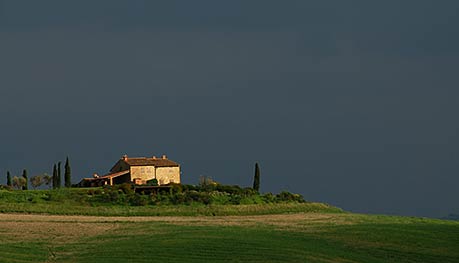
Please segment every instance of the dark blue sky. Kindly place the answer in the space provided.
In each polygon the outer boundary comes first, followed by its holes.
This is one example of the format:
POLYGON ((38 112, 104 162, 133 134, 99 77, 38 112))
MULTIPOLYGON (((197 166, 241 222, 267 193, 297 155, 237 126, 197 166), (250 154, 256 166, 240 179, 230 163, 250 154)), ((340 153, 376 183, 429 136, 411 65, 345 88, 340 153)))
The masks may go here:
POLYGON ((59 1, 0 1, 0 171, 5 175, 7 169, 18 175, 26 167, 32 175, 51 171, 53 163, 70 156, 76 181, 95 172, 104 173, 125 153, 131 156, 167 155, 182 165, 184 183, 197 183, 200 175, 209 176, 222 183, 251 185, 255 161, 259 161, 262 171, 262 190, 277 192, 283 190, 301 193, 309 200, 326 202, 351 211, 436 217, 459 211, 459 141, 457 115, 459 108, 458 70, 459 66, 459 2, 453 1, 253 1, 59 1))

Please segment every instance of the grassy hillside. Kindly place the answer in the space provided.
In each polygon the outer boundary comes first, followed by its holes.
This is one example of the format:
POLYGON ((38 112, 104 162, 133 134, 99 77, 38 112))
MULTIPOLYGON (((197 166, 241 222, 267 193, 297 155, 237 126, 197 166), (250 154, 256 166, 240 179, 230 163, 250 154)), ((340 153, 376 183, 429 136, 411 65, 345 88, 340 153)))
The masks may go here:
POLYGON ((32 215, 16 215, 0 214, 0 262, 228 262, 410 262, 459 262, 459 222, 404 217, 374 216, 343 213, 301 213, 296 214, 249 216, 203 217, 99 217, 32 215))
MULTIPOLYGON (((321 203, 299 202, 284 202, 268 203, 262 202, 258 203, 233 205, 230 204, 224 205, 217 203, 204 204, 201 202, 192 202, 188 204, 172 205, 168 202, 138 205, 132 205, 119 202, 119 199, 124 200, 125 196, 119 196, 115 199, 111 199, 111 192, 106 193, 102 191, 100 194, 94 194, 95 189, 63 189, 59 190, 11 191, 0 190, 0 213, 40 213, 66 215, 118 216, 165 216, 176 215, 189 216, 206 215, 211 216, 273 214, 307 212, 335 213, 343 211, 341 209, 321 203)), ((134 197, 144 200, 150 196, 136 195, 134 197)), ((256 200, 260 198, 258 195, 250 198, 256 200)), ((162 199, 166 199, 166 194, 163 194, 162 199)))
POLYGON ((208 204, 191 201, 187 193, 153 196, 126 195, 103 190, 99 193, 93 193, 94 189, 64 189, 56 191, 0 191, 0 262, 228 262, 434 262, 459 262, 459 222, 419 218, 352 214, 325 204, 289 200, 297 196, 286 194, 266 197, 258 195, 239 196, 237 202, 251 202, 251 204, 221 204, 221 202, 234 202, 233 196, 216 195, 218 203, 211 199, 214 192, 198 193, 192 191, 192 197, 208 200, 208 204), (170 205, 178 196, 187 202, 180 205, 170 205), (128 198, 150 198, 140 205, 128 198))

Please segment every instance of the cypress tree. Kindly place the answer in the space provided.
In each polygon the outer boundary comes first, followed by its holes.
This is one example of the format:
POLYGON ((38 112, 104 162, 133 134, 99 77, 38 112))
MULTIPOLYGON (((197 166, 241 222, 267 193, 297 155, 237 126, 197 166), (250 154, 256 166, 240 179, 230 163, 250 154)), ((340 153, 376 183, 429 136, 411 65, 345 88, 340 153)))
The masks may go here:
POLYGON ((259 192, 260 184, 260 171, 258 163, 256 163, 255 166, 255 171, 253 185, 253 189, 257 191, 258 192, 259 192))
POLYGON ((64 175, 65 183, 65 187, 70 188, 71 186, 71 169, 69 161, 69 160, 68 156, 66 159, 64 175))
POLYGON ((57 168, 55 163, 53 167, 52 183, 53 189, 57 189, 57 168))
POLYGON ((24 168, 22 176, 25 180, 25 183, 23 187, 21 188, 24 190, 28 190, 28 179, 27 170, 25 169, 24 168))
POLYGON ((7 184, 8 186, 12 186, 12 180, 11 175, 9 171, 7 171, 7 184))
POLYGON ((62 180, 61 175, 61 162, 58 162, 57 169, 57 188, 61 188, 61 178, 62 180))

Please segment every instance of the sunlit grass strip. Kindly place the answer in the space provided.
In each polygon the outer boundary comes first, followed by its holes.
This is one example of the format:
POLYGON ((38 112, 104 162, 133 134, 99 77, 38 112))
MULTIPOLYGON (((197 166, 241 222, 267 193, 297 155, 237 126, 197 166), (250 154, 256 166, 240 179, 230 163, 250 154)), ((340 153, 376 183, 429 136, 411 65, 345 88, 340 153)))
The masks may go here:
POLYGON ((237 215, 255 215, 274 214, 297 213, 312 213, 316 212, 325 213, 342 213, 341 209, 320 203, 299 203, 244 205, 195 205, 191 206, 181 205, 145 206, 138 207, 109 205, 105 206, 84 206, 75 204, 57 203, 0 203, 0 213, 34 213, 45 214, 68 215, 116 216, 214 216, 237 215))

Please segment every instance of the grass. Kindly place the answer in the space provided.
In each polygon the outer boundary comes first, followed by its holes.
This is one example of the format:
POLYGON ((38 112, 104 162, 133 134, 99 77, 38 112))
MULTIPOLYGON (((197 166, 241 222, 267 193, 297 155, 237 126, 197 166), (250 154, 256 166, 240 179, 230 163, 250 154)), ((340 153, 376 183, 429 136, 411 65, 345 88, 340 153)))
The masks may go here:
POLYGON ((376 262, 447 262, 459 262, 459 222, 424 218, 353 214, 325 204, 315 203, 288 203, 237 205, 164 205, 130 206, 87 202, 88 197, 83 188, 57 191, 0 191, 0 262, 194 262, 376 262))
MULTIPOLYGON (((301 236, 288 233, 288 236, 284 233, 261 228, 205 226, 177 226, 161 224, 143 224, 139 226, 146 233, 127 234, 125 229, 117 233, 103 236, 99 240, 104 246, 97 247, 96 252, 99 256, 94 258, 92 252, 75 253, 73 259, 79 262, 112 262, 115 257, 115 262, 195 262, 218 261, 259 262, 280 261, 301 262, 304 258, 304 243, 301 236), (113 247, 121 247, 122 249, 113 251, 113 247)), ((78 251, 89 251, 84 247, 78 247, 78 251)), ((76 251, 71 246, 63 250, 76 251)), ((139 231, 131 226, 131 231, 139 231)))
POLYGON ((364 262, 459 262, 459 223, 440 220, 404 217, 362 215, 346 213, 302 213, 298 214, 281 215, 212 217, 157 217, 136 221, 132 218, 124 217, 113 218, 105 217, 56 217, 31 215, 5 218, 0 215, 0 262, 172 262, 364 262), (18 227, 27 227, 28 230, 17 236, 7 224, 14 220, 18 227), (56 231, 42 230, 51 226, 58 229, 56 231))
POLYGON ((89 206, 57 204, 52 203, 44 204, 37 204, 19 203, 15 204, 7 203, 0 203, 0 213, 25 213, 44 214, 67 215, 107 216, 200 216, 198 215, 213 216, 246 215, 281 214, 286 213, 311 212, 331 212, 329 213, 341 212, 340 209, 319 203, 304 203, 300 204, 290 203, 281 204, 239 205, 199 205, 191 206, 179 205, 175 206, 171 205, 167 206, 145 206, 137 207, 112 205, 108 206, 89 206))
POLYGON ((342 211, 341 209, 321 203, 298 203, 294 202, 288 203, 259 204, 243 205, 206 205, 198 203, 190 205, 157 205, 137 206, 121 205, 99 202, 87 202, 91 197, 87 195, 87 189, 62 189, 57 191, 49 190, 10 191, 0 190, 0 213, 25 213, 46 214, 69 215, 113 216, 196 216, 200 215, 213 216, 236 215, 251 215, 274 214, 306 212, 336 213, 342 211))

